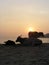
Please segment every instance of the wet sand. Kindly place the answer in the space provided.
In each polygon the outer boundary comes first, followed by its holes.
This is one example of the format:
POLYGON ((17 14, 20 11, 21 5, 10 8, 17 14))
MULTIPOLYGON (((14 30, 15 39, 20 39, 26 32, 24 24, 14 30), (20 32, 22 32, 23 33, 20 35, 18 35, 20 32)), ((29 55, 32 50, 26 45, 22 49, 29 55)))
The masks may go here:
POLYGON ((0 65, 49 65, 49 44, 48 43, 44 43, 46 44, 42 44, 41 46, 34 46, 36 47, 28 46, 10 46, 0 45, 0 65))

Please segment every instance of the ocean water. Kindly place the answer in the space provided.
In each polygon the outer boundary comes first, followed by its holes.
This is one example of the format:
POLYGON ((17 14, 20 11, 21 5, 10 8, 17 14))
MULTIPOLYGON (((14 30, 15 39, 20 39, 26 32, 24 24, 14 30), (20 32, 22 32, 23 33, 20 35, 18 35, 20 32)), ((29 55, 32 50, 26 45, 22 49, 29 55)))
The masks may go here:
MULTIPOLYGON (((2 39, 4 38, 0 39, 0 44, 4 44, 4 42, 8 40, 12 40, 15 41, 17 39, 13 38, 11 39, 10 37, 9 39, 7 38, 2 39)), ((43 43, 49 43, 49 38, 40 38, 38 39, 42 40, 43 43)))
POLYGON ((38 39, 42 40, 43 43, 49 43, 49 38, 40 38, 38 39))
POLYGON ((15 40, 17 39, 15 38, 1 38, 0 40, 0 44, 6 44, 4 42, 8 40, 16 41, 15 40))

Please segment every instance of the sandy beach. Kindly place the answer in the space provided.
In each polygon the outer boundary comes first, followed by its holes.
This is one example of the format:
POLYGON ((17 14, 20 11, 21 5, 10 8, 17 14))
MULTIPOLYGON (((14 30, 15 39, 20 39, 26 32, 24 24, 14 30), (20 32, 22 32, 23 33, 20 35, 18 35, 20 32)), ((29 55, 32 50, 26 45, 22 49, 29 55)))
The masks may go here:
POLYGON ((48 43, 44 43, 46 44, 42 44, 41 46, 34 46, 36 47, 28 46, 10 46, 0 45, 0 65, 49 65, 49 44, 48 43))

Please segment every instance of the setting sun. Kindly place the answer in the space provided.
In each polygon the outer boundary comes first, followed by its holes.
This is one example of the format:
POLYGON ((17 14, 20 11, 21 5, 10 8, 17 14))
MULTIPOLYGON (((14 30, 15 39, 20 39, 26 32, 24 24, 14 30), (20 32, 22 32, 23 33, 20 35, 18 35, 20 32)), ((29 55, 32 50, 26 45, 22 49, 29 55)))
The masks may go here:
POLYGON ((28 32, 33 31, 35 31, 34 28, 30 27, 28 28, 28 32))

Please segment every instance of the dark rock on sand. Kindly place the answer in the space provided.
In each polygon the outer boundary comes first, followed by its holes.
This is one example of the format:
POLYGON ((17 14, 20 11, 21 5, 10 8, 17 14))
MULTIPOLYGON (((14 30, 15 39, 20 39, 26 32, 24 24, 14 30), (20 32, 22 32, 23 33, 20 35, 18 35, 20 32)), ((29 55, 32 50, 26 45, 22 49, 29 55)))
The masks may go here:
POLYGON ((15 42, 10 40, 4 42, 6 46, 7 45, 15 45, 15 42))

